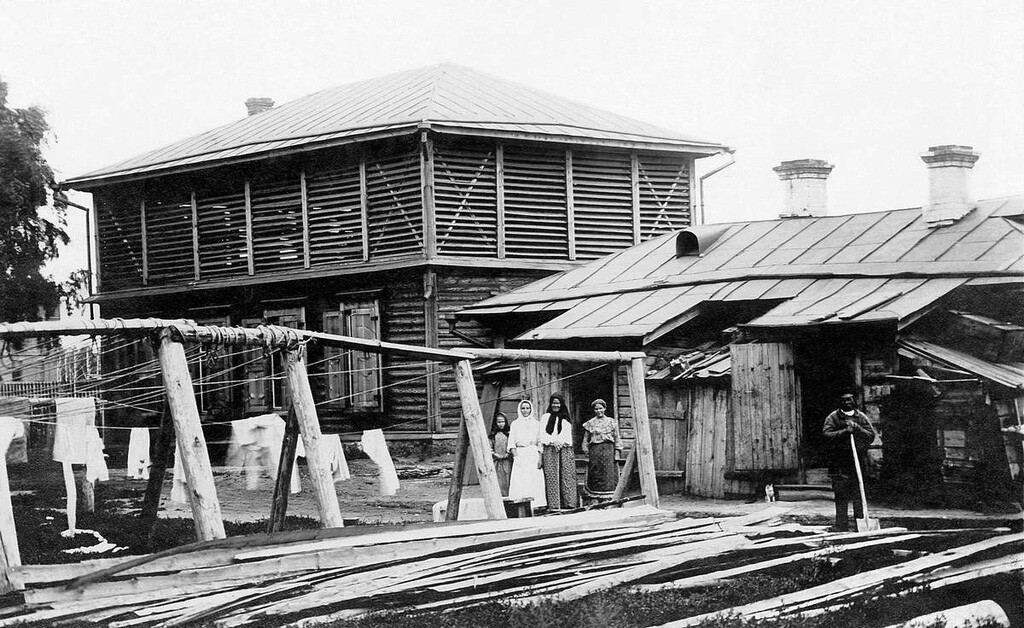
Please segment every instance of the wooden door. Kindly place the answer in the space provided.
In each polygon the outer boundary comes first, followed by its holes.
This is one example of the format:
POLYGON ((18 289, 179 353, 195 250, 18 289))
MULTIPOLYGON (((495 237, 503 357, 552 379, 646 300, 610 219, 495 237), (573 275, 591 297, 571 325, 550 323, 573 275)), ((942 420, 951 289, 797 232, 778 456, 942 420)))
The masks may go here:
POLYGON ((738 472, 756 472, 790 470, 795 472, 800 469, 799 446, 801 438, 800 395, 795 375, 792 345, 783 343, 751 343, 730 345, 732 368, 732 414, 729 433, 730 468, 738 472))

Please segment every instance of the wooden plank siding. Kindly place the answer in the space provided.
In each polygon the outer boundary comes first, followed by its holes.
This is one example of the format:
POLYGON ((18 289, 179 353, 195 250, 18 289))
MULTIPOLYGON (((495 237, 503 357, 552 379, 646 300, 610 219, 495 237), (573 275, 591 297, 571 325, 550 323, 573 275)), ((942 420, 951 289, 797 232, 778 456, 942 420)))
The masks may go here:
POLYGON ((409 256, 427 257, 427 235, 433 235, 437 256, 548 261, 590 260, 688 224, 691 215, 690 184, 693 156, 575 148, 569 150, 535 144, 430 136, 421 146, 407 138, 366 145, 361 152, 329 150, 286 161, 269 160, 244 168, 215 168, 188 176, 176 175, 152 180, 144 186, 118 184, 96 190, 100 273, 107 276, 102 291, 176 285, 250 275, 270 277, 280 272, 340 265, 373 268, 374 262, 409 256))

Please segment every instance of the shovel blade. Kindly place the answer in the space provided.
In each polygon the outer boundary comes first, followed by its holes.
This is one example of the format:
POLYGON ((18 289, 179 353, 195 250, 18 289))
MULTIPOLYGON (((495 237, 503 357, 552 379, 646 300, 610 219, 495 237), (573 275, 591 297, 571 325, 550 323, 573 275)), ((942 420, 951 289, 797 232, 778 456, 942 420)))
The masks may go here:
POLYGON ((867 518, 863 519, 856 519, 857 532, 861 532, 876 531, 880 529, 879 523, 877 519, 867 518))

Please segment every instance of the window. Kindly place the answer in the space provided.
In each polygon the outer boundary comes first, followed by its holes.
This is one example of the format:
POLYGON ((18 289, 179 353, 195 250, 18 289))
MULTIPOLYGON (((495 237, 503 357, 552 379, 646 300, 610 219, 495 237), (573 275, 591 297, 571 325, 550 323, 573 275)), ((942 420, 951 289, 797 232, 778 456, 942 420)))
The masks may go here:
MULTIPOLYGON (((327 381, 327 399, 334 400, 333 406, 360 411, 376 411, 381 409, 382 396, 380 390, 381 372, 380 355, 376 353, 346 350, 328 346, 325 350, 327 381)), ((363 295, 341 300, 338 310, 325 312, 323 316, 324 332, 372 340, 380 339, 378 300, 363 295)))
MULTIPOLYGON (((279 350, 262 357, 264 351, 261 347, 243 353, 243 360, 246 383, 245 388, 246 393, 245 408, 247 412, 264 411, 287 411, 289 403, 287 387, 285 381, 284 356, 279 350)), ((274 325, 299 329, 305 329, 305 309, 301 307, 286 308, 265 310, 262 319, 254 318, 243 319, 242 325, 246 327, 254 327, 261 324, 274 325)))

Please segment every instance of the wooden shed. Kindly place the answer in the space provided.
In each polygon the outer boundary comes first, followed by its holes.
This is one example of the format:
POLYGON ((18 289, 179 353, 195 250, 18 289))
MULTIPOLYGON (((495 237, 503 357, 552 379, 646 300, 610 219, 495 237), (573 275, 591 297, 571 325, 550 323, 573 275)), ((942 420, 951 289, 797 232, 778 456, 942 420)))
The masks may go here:
MULTIPOLYGON (((886 432, 897 431, 899 417, 885 415, 900 382, 915 377, 924 358, 949 371, 926 376, 946 391, 933 410, 951 420, 969 423, 979 447, 966 453, 949 451, 945 472, 956 455, 994 473, 988 479, 1020 478, 1020 445, 1006 440, 1004 453, 998 429, 1024 421, 1024 379, 1016 335, 1024 321, 1024 196, 979 201, 959 218, 938 225, 919 209, 696 226, 651 240, 569 272, 558 274, 464 309, 458 316, 497 328, 523 328, 510 344, 525 347, 644 350, 650 356, 648 392, 656 464, 666 491, 676 488, 706 496, 752 495, 769 483, 809 483, 829 461, 820 426, 842 390, 852 388, 882 436, 871 448, 871 477, 885 481, 886 432), (954 394, 955 386, 937 380, 969 379, 968 389, 954 394), (962 328, 985 320, 988 326, 965 335, 962 328), (523 329, 525 311, 534 317, 523 329), (959 394, 964 404, 948 400, 959 394)), ((955 449, 942 441, 945 429, 956 442, 964 430, 938 426, 919 449, 955 449)), ((629 432, 628 408, 621 407, 620 424, 629 432)), ((621 376, 601 384, 609 389, 621 388, 621 376)))
MULTIPOLYGON (((468 323, 456 331, 445 324, 446 317, 472 303, 692 224, 694 159, 723 151, 723 146, 572 102, 460 66, 443 64, 327 89, 68 181, 65 186, 93 193, 99 266, 98 300, 106 317, 185 318, 212 325, 268 323, 432 347, 500 344, 507 331, 468 323)), ((414 437, 454 434, 459 415, 458 397, 450 373, 422 361, 341 352, 310 357, 324 420, 343 428, 389 427, 414 437)), ((235 378, 253 380, 251 386, 223 401, 234 415, 286 408, 287 387, 261 381, 279 375, 280 365, 248 355, 236 360, 235 378)), ((121 356, 120 363, 133 364, 135 356, 121 356)))

